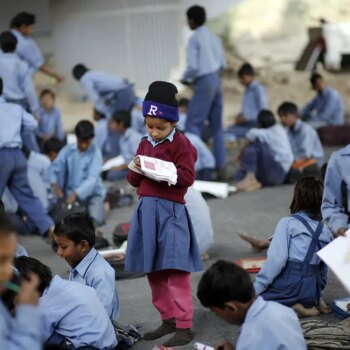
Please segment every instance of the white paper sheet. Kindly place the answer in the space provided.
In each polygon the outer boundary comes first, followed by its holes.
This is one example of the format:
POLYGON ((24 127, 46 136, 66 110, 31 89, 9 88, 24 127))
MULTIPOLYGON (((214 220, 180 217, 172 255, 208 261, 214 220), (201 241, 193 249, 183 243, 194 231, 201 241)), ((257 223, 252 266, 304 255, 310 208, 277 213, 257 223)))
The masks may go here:
POLYGON ((334 240, 316 254, 324 261, 337 277, 347 290, 349 293, 350 291, 350 234, 350 230, 348 230, 345 237, 339 237, 334 240))
POLYGON ((101 172, 102 171, 106 171, 111 169, 114 167, 118 167, 124 164, 126 164, 126 162, 123 156, 120 155, 120 156, 115 157, 110 159, 103 164, 101 172))
POLYGON ((198 191, 202 193, 208 193, 216 197, 221 198, 227 198, 229 194, 237 191, 236 187, 232 186, 229 186, 229 184, 220 182, 202 181, 196 180, 193 185, 193 188, 198 191))

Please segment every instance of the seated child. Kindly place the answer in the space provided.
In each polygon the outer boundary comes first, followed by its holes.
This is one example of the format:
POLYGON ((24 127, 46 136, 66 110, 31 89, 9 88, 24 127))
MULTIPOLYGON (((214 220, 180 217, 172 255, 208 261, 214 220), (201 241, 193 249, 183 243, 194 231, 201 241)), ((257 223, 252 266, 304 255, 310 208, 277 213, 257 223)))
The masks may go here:
POLYGON ((42 326, 41 314, 37 306, 39 297, 38 289, 39 281, 37 276, 33 274, 28 275, 29 279, 21 281, 19 292, 14 284, 10 284, 14 271, 12 265, 15 254, 17 240, 15 230, 6 218, 3 215, 0 219, 0 349, 15 350, 40 350, 42 346, 41 336, 42 326), (13 318, 3 300, 8 291, 16 292, 16 314, 13 318))
POLYGON ((303 120, 304 120, 315 128, 319 128, 323 126, 332 125, 344 125, 344 117, 345 113, 343 100, 339 92, 333 88, 327 85, 322 75, 316 73, 311 76, 310 80, 312 88, 316 92, 316 96, 308 103, 303 107, 300 113, 303 120))
POLYGON ((329 229, 325 227, 322 221, 321 208, 323 188, 322 181, 313 177, 305 177, 296 182, 293 199, 290 207, 291 215, 280 220, 277 226, 267 254, 268 258, 263 267, 256 277, 254 287, 257 295, 261 295, 266 300, 273 300, 288 306, 293 307, 300 316, 311 316, 319 314, 323 306, 319 307, 322 292, 326 285, 328 268, 317 256, 316 252, 332 241, 332 235, 329 229))
POLYGON ((276 123, 275 119, 271 111, 267 110, 263 110, 259 112, 258 119, 259 128, 254 128, 249 131, 246 136, 246 144, 242 151, 240 158, 241 169, 235 174, 234 179, 238 190, 247 192, 254 191, 264 186, 274 186, 282 184, 286 179, 293 161, 293 155, 290 143, 286 132, 282 126, 276 123))
POLYGON ((56 137, 62 141, 64 141, 65 135, 62 124, 61 115, 60 110, 54 105, 55 101, 55 95, 53 91, 48 89, 46 89, 41 92, 40 96, 40 100, 41 106, 39 110, 39 120, 38 127, 36 131, 37 137, 42 148, 44 142, 52 137, 56 137))
POLYGON ((241 84, 246 88, 242 103, 242 109, 239 115, 235 119, 235 124, 228 128, 227 132, 234 135, 238 139, 244 138, 249 130, 257 126, 257 118, 260 111, 268 108, 268 100, 266 90, 256 79, 256 75, 253 67, 248 63, 244 63, 238 71, 238 77, 241 84))
POLYGON ((107 143, 108 135, 108 121, 105 115, 95 109, 94 108, 93 114, 93 118, 95 122, 95 135, 94 142, 96 146, 100 149, 103 156, 103 157, 107 157, 109 155, 108 148, 108 141, 107 143))
POLYGON ((92 122, 85 120, 81 120, 77 125, 75 129, 75 133, 77 137, 77 143, 66 145, 59 153, 57 157, 50 166, 49 171, 49 179, 54 192, 59 199, 66 198, 67 205, 78 201, 84 205, 88 211, 91 217, 95 220, 97 225, 102 225, 104 222, 104 200, 106 192, 105 188, 102 183, 100 175, 102 164, 102 158, 101 151, 93 144, 94 132, 94 128, 92 122), (65 174, 65 185, 62 189, 59 183, 61 174, 65 174))
POLYGON ((131 161, 135 155, 139 144, 143 136, 131 127, 131 117, 130 112, 126 111, 120 111, 113 114, 110 122, 110 126, 112 130, 118 132, 120 135, 120 140, 119 138, 121 155, 124 159, 125 163, 108 171, 106 179, 110 181, 126 178, 128 171, 128 165, 131 161))
POLYGON ((278 107, 278 112, 282 125, 286 128, 294 157, 294 161, 292 171, 294 169, 302 175, 309 175, 318 176, 320 172, 320 169, 324 161, 324 151, 317 133, 313 127, 299 119, 298 108, 293 102, 284 102, 278 107), (307 161, 313 161, 316 163, 304 167, 307 163, 307 161), (299 162, 300 167, 296 166, 299 162))
POLYGON ((62 141, 55 137, 52 137, 46 141, 43 146, 43 154, 44 154, 49 158, 50 162, 53 162, 56 158, 60 150, 64 147, 64 143, 62 141))
MULTIPOLYGON (((66 349, 77 349, 82 348, 88 350, 106 349, 104 350, 114 349, 117 344, 117 340, 112 323, 96 294, 95 290, 87 286, 74 282, 65 280, 57 275, 53 276, 50 268, 39 261, 35 259, 27 257, 20 257, 15 259, 15 266, 20 273, 20 277, 23 281, 30 273, 34 273, 39 276, 40 310, 43 318, 41 333, 44 341, 55 344, 64 344, 66 349)), ((27 324, 21 328, 28 328, 27 324)), ((31 324, 31 319, 27 321, 31 324)))
POLYGON ((179 121, 177 124, 177 128, 182 131, 196 149, 198 154, 197 160, 195 164, 196 178, 197 180, 210 181, 213 179, 213 174, 215 167, 215 160, 214 156, 211 151, 201 138, 195 134, 185 131, 185 127, 187 118, 187 113, 188 99, 183 98, 179 100, 179 121))
POLYGON ((105 308, 111 320, 116 320, 119 315, 119 303, 115 280, 115 271, 97 251, 94 247, 95 241, 95 228, 92 220, 84 214, 78 213, 74 213, 64 218, 60 223, 56 225, 54 233, 54 239, 57 245, 57 253, 60 257, 65 259, 71 268, 69 280, 79 282, 95 289, 98 296, 105 308))
POLYGON ((225 321, 233 325, 241 325, 241 330, 237 342, 235 346, 227 341, 223 341, 217 345, 216 349, 221 350, 297 350, 307 350, 306 345, 298 318, 292 310, 278 303, 266 301, 260 296, 255 296, 254 289, 249 276, 247 272, 241 268, 230 262, 219 260, 203 274, 198 287, 197 295, 201 303, 225 321))

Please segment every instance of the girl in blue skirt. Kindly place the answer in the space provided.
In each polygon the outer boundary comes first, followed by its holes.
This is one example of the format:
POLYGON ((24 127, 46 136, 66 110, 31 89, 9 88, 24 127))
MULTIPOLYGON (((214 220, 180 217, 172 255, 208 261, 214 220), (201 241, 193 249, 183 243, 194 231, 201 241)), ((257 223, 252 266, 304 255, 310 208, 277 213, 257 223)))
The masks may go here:
MULTIPOLYGON (((162 323, 157 329, 144 335, 144 340, 154 340, 171 333, 175 333, 173 337, 162 345, 168 347, 185 345, 193 339, 192 329, 193 309, 190 273, 202 270, 202 264, 191 222, 185 205, 184 196, 195 179, 195 164, 197 157, 197 152, 188 139, 181 133, 176 130, 176 123, 179 119, 178 110, 178 102, 175 97, 177 90, 174 85, 166 82, 159 81, 151 84, 143 104, 143 113, 148 134, 142 139, 137 151, 136 155, 143 155, 175 163, 178 177, 176 185, 170 187, 167 182, 157 182, 133 171, 129 171, 128 180, 132 186, 137 187, 140 200, 133 217, 129 233, 125 267, 127 271, 146 272, 152 292, 153 303, 161 315, 162 323)), ((139 160, 137 156, 134 160, 139 167, 139 160)))

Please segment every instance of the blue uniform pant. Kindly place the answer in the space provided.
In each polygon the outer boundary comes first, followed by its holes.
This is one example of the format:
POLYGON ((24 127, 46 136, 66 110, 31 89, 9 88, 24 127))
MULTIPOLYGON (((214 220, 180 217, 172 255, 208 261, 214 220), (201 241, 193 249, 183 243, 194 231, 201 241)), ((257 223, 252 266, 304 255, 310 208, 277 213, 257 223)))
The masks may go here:
POLYGON ((222 122, 223 96, 220 77, 218 73, 213 73, 200 77, 194 81, 194 94, 188 106, 188 115, 186 123, 186 131, 202 137, 206 120, 208 120, 211 133, 213 140, 213 152, 216 162, 216 167, 220 168, 224 165, 226 156, 223 127, 222 122))
POLYGON ((105 197, 100 195, 95 195, 88 198, 88 199, 84 201, 80 201, 86 208, 89 214, 94 220, 97 226, 101 226, 105 223, 104 202, 105 197))
POLYGON ((5 148, 0 150, 0 198, 1 198, 7 185, 13 196, 16 200, 20 208, 28 217, 31 222, 35 224, 41 234, 46 233, 54 224, 52 220, 45 212, 40 200, 34 195, 33 191, 28 182, 27 162, 22 152, 19 148, 5 148))
POLYGON ((231 134, 237 138, 235 139, 241 139, 246 137, 246 135, 251 128, 257 127, 257 122, 255 121, 248 121, 247 123, 240 125, 233 125, 227 128, 226 131, 229 134, 231 134))
POLYGON ((274 160, 273 154, 270 148, 267 144, 256 141, 252 143, 244 150, 243 155, 241 161, 241 169, 235 175, 234 180, 239 181, 244 178, 247 173, 254 173, 259 182, 260 181, 263 186, 274 186, 282 184, 285 181, 287 174, 280 164, 274 160))

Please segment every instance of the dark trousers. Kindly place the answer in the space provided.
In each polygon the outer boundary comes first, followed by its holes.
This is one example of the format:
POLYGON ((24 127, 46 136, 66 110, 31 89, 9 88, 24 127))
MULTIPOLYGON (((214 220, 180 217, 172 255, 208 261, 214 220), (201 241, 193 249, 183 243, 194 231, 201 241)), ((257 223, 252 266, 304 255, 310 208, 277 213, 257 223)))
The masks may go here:
POLYGON ((235 175, 234 180, 239 181, 244 178, 247 173, 254 173, 259 182, 264 186, 274 186, 282 184, 285 181, 287 174, 279 163, 274 160, 273 154, 271 150, 267 144, 263 143, 257 141, 250 144, 244 151, 241 161, 241 168, 235 175))
POLYGON ((0 150, 0 198, 1 198, 6 187, 8 187, 11 193, 16 200, 21 210, 25 213, 29 220, 35 224, 41 234, 46 233, 54 224, 52 220, 45 212, 40 200, 34 195, 33 191, 28 182, 27 167, 27 162, 22 152, 19 148, 5 148, 0 150))
POLYGON ((226 154, 224 142, 224 135, 222 121, 223 96, 220 77, 218 73, 213 73, 197 78, 194 84, 194 94, 188 106, 188 117, 186 123, 186 131, 193 133, 202 138, 206 120, 208 120, 211 133, 213 140, 213 152, 216 162, 216 167, 220 168, 225 164, 226 154))

